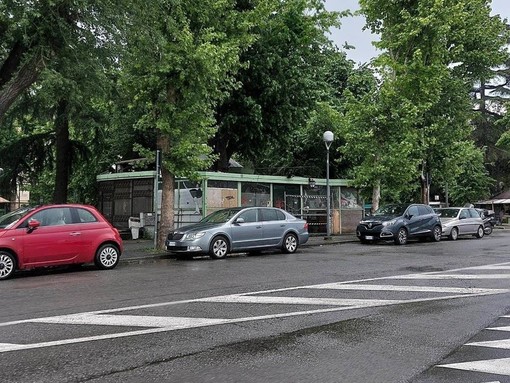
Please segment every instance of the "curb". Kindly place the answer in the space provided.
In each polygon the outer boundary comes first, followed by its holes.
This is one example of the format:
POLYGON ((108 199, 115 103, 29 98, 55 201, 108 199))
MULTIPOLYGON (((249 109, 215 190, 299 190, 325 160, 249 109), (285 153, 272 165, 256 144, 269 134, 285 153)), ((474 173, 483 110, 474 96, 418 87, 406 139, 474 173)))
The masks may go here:
MULTIPOLYGON (((124 264, 141 263, 145 261, 161 259, 171 257, 171 253, 164 251, 145 248, 146 249, 140 249, 139 253, 143 255, 127 256, 121 256, 119 262, 124 264)), ((341 239, 329 238, 330 239, 325 238, 320 242, 312 241, 314 242, 308 242, 302 245, 302 247, 315 247, 335 245, 346 243, 358 242, 357 238, 354 235, 353 238, 345 238, 341 239)), ((129 247, 129 245, 124 247, 124 253, 126 253, 126 247, 129 247)))

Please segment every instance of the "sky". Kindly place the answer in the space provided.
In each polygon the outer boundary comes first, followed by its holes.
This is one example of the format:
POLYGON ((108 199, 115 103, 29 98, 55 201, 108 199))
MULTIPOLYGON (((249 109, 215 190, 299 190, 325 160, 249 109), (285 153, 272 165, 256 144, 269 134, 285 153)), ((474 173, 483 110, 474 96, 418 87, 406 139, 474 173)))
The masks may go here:
MULTIPOLYGON (((363 31, 364 18, 361 16, 342 19, 342 25, 341 29, 336 29, 332 30, 331 37, 337 46, 341 48, 346 42, 356 47, 356 49, 347 50, 347 54, 348 58, 353 60, 355 63, 360 64, 370 61, 370 59, 378 54, 376 50, 371 44, 375 37, 368 31, 363 31)), ((359 9, 358 0, 325 0, 326 9, 330 11, 342 11, 348 9, 352 11, 359 9)), ((493 0, 492 3, 493 14, 500 14, 502 18, 507 18, 510 22, 510 0, 493 0)))

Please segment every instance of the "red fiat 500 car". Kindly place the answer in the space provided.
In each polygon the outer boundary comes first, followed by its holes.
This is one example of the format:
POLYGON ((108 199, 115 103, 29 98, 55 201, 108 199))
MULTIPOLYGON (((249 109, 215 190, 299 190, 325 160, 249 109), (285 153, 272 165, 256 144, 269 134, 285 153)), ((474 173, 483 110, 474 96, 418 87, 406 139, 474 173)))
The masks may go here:
POLYGON ((72 264, 94 263, 99 269, 112 269, 118 264, 120 256, 123 250, 123 245, 119 232, 92 206, 72 204, 48 205, 28 209, 21 214, 19 218, 0 229, 0 280, 10 278, 16 270, 72 264))

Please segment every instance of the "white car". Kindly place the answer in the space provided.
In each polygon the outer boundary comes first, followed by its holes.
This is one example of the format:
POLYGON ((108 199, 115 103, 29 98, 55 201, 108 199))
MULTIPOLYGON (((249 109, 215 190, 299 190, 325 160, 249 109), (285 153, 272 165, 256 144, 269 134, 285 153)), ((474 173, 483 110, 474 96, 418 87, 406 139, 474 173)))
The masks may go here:
POLYGON ((473 208, 463 207, 451 207, 447 208, 441 208, 435 209, 436 213, 438 214, 441 221, 442 229, 442 235, 447 237, 452 240, 456 240, 459 236, 466 235, 472 235, 481 238, 484 236, 484 223, 477 210, 473 208))

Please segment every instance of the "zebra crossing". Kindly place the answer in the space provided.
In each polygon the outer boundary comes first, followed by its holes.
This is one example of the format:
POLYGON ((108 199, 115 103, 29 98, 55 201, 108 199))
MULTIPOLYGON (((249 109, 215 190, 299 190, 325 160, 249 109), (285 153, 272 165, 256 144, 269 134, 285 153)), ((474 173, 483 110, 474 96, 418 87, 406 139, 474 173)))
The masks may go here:
POLYGON ((510 315, 500 316, 497 322, 503 322, 505 325, 494 325, 485 329, 478 334, 475 338, 480 340, 474 340, 464 345, 455 353, 447 358, 446 363, 438 364, 429 374, 441 375, 446 374, 452 377, 452 370, 457 381, 476 381, 469 377, 478 376, 476 382, 491 383, 497 383, 510 382, 510 315), (483 378, 484 374, 492 377, 490 381, 483 378), (481 340, 485 338, 494 338, 498 338, 495 340, 481 340), (468 354, 468 358, 463 356, 468 354))
MULTIPOLYGON (((421 302, 470 298, 509 293, 510 289, 492 288, 494 280, 510 279, 510 263, 497 264, 442 271, 409 274, 284 288, 141 305, 115 308, 104 310, 26 319, 0 323, 0 353, 89 342, 211 326, 226 325, 236 323, 294 317, 421 302), (56 339, 45 337, 45 330, 57 326, 87 326, 88 330, 97 328, 97 334, 56 339), (22 326, 35 326, 37 339, 27 339, 22 326), (253 311, 253 315, 239 315, 247 310, 229 310, 240 305, 248 306, 253 311), (221 311, 210 310, 215 305, 223 305, 221 311), (463 287, 466 281, 470 281, 470 287, 463 287), (211 312, 224 314, 214 316, 211 312), (189 315, 179 315, 184 312, 189 315), (471 284, 482 285, 476 287, 471 284)), ((463 361, 441 364, 436 367, 443 370, 473 371, 510 377, 510 352, 507 357, 487 360, 463 361)), ((492 348, 510 351, 510 316, 500 318, 507 321, 505 325, 488 328, 487 331, 496 331, 509 335, 504 339, 472 342, 464 347, 492 348)))

